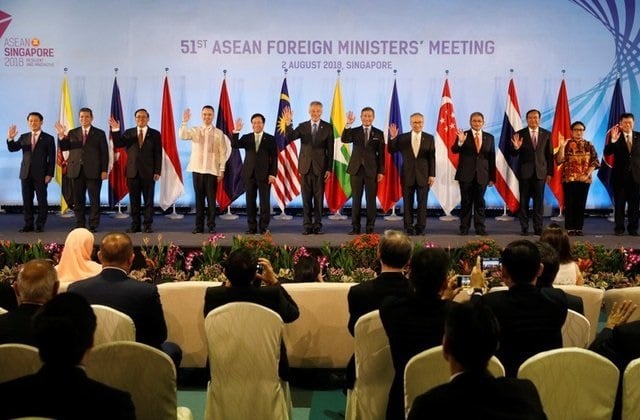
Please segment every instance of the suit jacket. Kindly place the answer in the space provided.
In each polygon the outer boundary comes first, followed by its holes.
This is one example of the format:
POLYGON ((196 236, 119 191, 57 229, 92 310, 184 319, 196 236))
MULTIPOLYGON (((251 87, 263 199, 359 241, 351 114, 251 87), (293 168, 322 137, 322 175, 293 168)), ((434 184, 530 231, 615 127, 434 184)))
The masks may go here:
POLYGON ((632 131, 632 147, 630 153, 624 137, 624 133, 621 132, 619 139, 614 143, 605 144, 604 155, 614 155, 614 161, 611 178, 613 185, 622 185, 630 175, 635 183, 640 183, 640 132, 632 131))
POLYGON ((162 164, 162 145, 160 132, 147 126, 147 128, 142 148, 139 147, 138 140, 138 127, 126 130, 121 136, 120 131, 111 131, 114 146, 118 148, 126 147, 127 151, 126 178, 132 178, 139 177, 143 179, 149 180, 153 179, 154 175, 160 175, 162 164))
POLYGON ((478 420, 490 419, 495 420, 531 420, 546 419, 538 392, 534 384, 530 381, 525 379, 505 378, 494 378, 487 372, 479 373, 463 372, 452 379, 449 383, 443 384, 426 392, 415 399, 408 417, 411 420, 427 419, 478 420))
POLYGON ((86 141, 84 145, 82 139, 83 135, 81 126, 70 130, 66 136, 58 141, 59 148, 64 151, 69 151, 69 156, 67 160, 67 176, 70 178, 77 178, 80 174, 80 170, 82 166, 86 178, 91 179, 101 179, 101 172, 107 172, 108 168, 108 147, 105 132, 91 125, 88 133, 86 141))
POLYGON ((38 181, 44 181, 45 176, 53 177, 55 172, 56 156, 55 141, 51 135, 41 131, 33 152, 31 149, 31 132, 23 133, 16 142, 7 140, 7 145, 10 152, 22 151, 22 160, 20 170, 20 179, 26 179, 31 178, 38 181))
POLYGON ((417 158, 415 157, 412 146, 411 139, 412 131, 401 134, 396 138, 389 141, 389 152, 402 152, 403 163, 400 176, 402 185, 417 185, 423 187, 428 186, 428 177, 435 177, 436 166, 435 163, 435 144, 434 137, 430 134, 422 132, 419 150, 417 158))
POLYGON ((517 132, 522 140, 522 145, 517 151, 509 140, 510 154, 519 156, 519 168, 516 174, 519 180, 522 180, 534 178, 543 180, 548 176, 553 176, 554 167, 553 154, 553 147, 551 141, 551 133, 540 127, 538 129, 538 141, 537 148, 534 149, 528 126, 517 132))
MULTIPOLYGON (((519 366, 531 356, 544 351, 562 347, 561 329, 565 321, 567 313, 567 304, 566 295, 563 290, 552 288, 537 288, 533 285, 514 285, 508 290, 485 294, 480 301, 492 309, 500 325, 500 345, 496 355, 505 367, 506 375, 510 377, 516 377, 519 366)), ((471 300, 476 302, 479 296, 474 295, 471 300)))
POLYGON ((289 323, 295 321, 299 316, 299 310, 297 305, 285 289, 279 285, 270 286, 256 287, 252 286, 244 287, 231 287, 221 286, 211 287, 206 290, 204 308, 204 316, 206 317, 210 311, 228 303, 237 302, 250 302, 264 306, 274 311, 279 314, 285 323, 289 323))
POLYGON ((259 181, 266 182, 269 176, 277 176, 278 152, 275 137, 263 131, 259 149, 255 149, 255 133, 248 133, 239 138, 239 133, 234 133, 231 142, 231 147, 238 149, 242 148, 245 149, 245 156, 243 164, 243 177, 246 179, 254 178, 259 181))
POLYGON ((312 134, 312 124, 310 120, 299 124, 294 130, 291 125, 286 125, 286 136, 288 143, 300 138, 300 152, 298 162, 298 167, 299 173, 305 175, 312 171, 312 174, 319 176, 332 169, 332 164, 334 148, 334 142, 333 125, 320 119, 315 141, 313 141, 312 134))
POLYGON ((390 390, 387 408, 387 419, 404 419, 404 373, 407 362, 418 353, 441 344, 444 331, 445 319, 450 309, 458 303, 448 300, 442 300, 439 295, 425 296, 412 293, 405 297, 392 297, 385 299, 380 308, 381 320, 389 340, 391 354, 395 371, 393 382, 390 390))
POLYGON ((640 357, 640 321, 634 321, 615 327, 614 329, 608 328, 604 328, 596 337, 594 341, 590 346, 589 349, 598 353, 610 360, 617 366, 621 373, 625 370, 629 362, 634 359, 640 357))
POLYGON ((35 339, 32 324, 32 318, 41 306, 37 304, 24 303, 17 308, 0 316, 0 344, 9 343, 20 343, 35 346, 35 339))
POLYGON ((135 410, 130 394, 103 384, 88 378, 84 370, 76 366, 70 367, 45 365, 35 374, 26 376, 0 384, 0 392, 3 402, 0 408, 0 419, 10 419, 19 417, 34 416, 70 420, 89 419, 135 419, 135 410))
POLYGON ((353 143, 350 160, 346 171, 351 175, 356 175, 360 167, 363 165, 366 177, 374 177, 378 174, 385 174, 385 148, 384 133, 376 127, 370 126, 369 140, 365 145, 364 131, 364 127, 360 126, 353 128, 345 128, 342 133, 341 139, 342 143, 353 143))
POLYGON ((128 315, 132 318, 136 328, 136 341, 158 348, 167 338, 167 330, 157 286, 132 279, 122 270, 106 266, 99 275, 83 280, 69 284, 68 291, 83 295, 90 304, 97 304, 111 307, 128 315))
POLYGON ((467 130, 465 140, 461 147, 456 140, 451 148, 452 152, 459 154, 459 160, 457 169, 455 179, 462 182, 471 182, 475 178, 479 184, 486 185, 490 182, 495 182, 496 178, 495 149, 494 136, 482 130, 482 138, 480 151, 477 150, 474 137, 472 130, 467 130))

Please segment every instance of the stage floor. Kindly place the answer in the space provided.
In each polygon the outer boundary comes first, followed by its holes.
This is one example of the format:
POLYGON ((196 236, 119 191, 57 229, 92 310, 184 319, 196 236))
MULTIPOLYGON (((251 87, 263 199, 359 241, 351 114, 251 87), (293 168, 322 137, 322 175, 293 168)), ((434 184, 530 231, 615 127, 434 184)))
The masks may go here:
MULTIPOLYGON (((272 218, 270 229, 274 242, 279 245, 319 247, 327 243, 335 246, 354 238, 347 233, 351 230, 350 218, 343 220, 331 220, 326 215, 323 219, 323 235, 302 235, 302 216, 294 216, 291 220, 285 221, 272 218)), ((0 214, 0 240, 13 240, 18 243, 31 243, 39 241, 63 243, 68 232, 75 227, 74 217, 66 218, 50 213, 44 233, 21 233, 17 230, 24 225, 22 214, 0 214)), ((172 242, 181 247, 197 248, 208 238, 209 234, 191 234, 194 227, 194 214, 186 214, 182 219, 172 220, 158 213, 154 218, 153 233, 149 234, 142 233, 130 234, 135 246, 142 244, 145 237, 155 242, 160 234, 164 242, 172 242)), ((639 237, 623 236, 614 236, 613 225, 606 217, 587 217, 585 221, 584 236, 571 239, 601 244, 610 248, 617 247, 640 247, 639 237)), ((427 222, 426 235, 411 237, 416 242, 430 241, 441 247, 457 247, 467 242, 481 237, 475 236, 472 229, 469 236, 458 236, 459 221, 442 221, 436 217, 428 217, 427 222)), ((497 241, 499 245, 504 246, 512 241, 523 238, 520 234, 520 227, 516 218, 509 222, 497 221, 491 216, 486 223, 489 237, 497 241)), ((244 235, 247 228, 246 216, 241 214, 236 220, 223 220, 219 215, 216 219, 216 231, 227 236, 220 243, 225 246, 230 245, 233 236, 244 235)), ((96 234, 96 245, 106 232, 127 230, 131 222, 130 218, 119 219, 114 217, 114 213, 103 212, 101 216, 101 223, 96 234)), ((387 229, 402 229, 403 225, 402 220, 387 221, 380 215, 376 221, 375 233, 381 233, 387 229)), ((546 217, 544 221, 545 226, 552 221, 546 217)), ((529 235, 527 239, 536 240, 537 236, 529 235)))

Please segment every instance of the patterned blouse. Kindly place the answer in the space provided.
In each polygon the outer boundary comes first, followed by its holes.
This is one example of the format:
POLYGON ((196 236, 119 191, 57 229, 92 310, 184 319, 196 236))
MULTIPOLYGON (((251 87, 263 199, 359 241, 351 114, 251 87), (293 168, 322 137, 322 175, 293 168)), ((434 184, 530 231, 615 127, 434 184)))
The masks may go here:
POLYGON ((600 165, 598 159, 597 153, 592 143, 584 139, 580 140, 569 139, 565 145, 561 178, 563 183, 572 182, 582 182, 591 183, 591 177, 586 181, 582 181, 580 178, 588 173, 590 167, 597 169, 600 165))

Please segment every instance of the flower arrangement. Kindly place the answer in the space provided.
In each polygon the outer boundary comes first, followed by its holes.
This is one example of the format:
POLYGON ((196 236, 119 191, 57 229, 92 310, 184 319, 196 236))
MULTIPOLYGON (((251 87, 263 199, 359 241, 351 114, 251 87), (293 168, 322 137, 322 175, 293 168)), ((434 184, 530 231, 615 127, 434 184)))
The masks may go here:
POLYGON ((145 262, 145 267, 138 270, 132 270, 129 275, 137 280, 150 282, 156 284, 175 281, 184 281, 188 280, 187 273, 182 269, 184 256, 182 250, 172 242, 166 243, 163 242, 162 235, 158 235, 156 244, 152 244, 148 237, 143 237, 143 244, 140 250, 145 262))
POLYGON ((463 274, 470 274, 473 266, 476 262, 478 255, 482 258, 491 258, 500 257, 501 253, 501 249, 493 239, 482 239, 470 241, 459 248, 452 251, 452 265, 456 273, 463 274))
POLYGON ((340 261, 344 264, 339 266, 347 270, 349 274, 360 268, 370 268, 375 271, 379 271, 379 263, 377 255, 377 250, 379 245, 380 239, 379 235, 375 234, 363 234, 341 245, 342 252, 336 256, 338 261, 340 261))

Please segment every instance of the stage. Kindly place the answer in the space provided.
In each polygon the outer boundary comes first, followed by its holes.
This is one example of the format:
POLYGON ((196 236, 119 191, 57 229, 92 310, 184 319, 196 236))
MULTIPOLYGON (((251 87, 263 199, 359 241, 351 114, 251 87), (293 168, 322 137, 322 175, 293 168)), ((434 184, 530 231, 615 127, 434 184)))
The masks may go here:
MULTIPOLYGON (((274 243, 280 245, 319 247, 327 243, 336 247, 354 237, 347 234, 351 229, 350 218, 343 220, 331 220, 326 213, 323 219, 323 235, 302 235, 302 216, 296 216, 286 221, 273 218, 269 227, 274 243)), ((52 242, 63 243, 68 232, 76 226, 74 217, 63 218, 56 214, 50 214, 43 233, 21 233, 17 230, 24 225, 22 213, 0 213, 0 240, 13 241, 17 243, 52 242)), ((145 237, 155 243, 160 235, 163 242, 171 242, 183 248, 199 248, 210 234, 191 234, 194 227, 194 214, 185 214, 183 218, 175 220, 157 213, 154 217, 153 234, 137 233, 130 235, 135 246, 141 246, 145 237)), ((572 241, 587 241, 603 245, 608 248, 627 247, 638 247, 640 243, 639 238, 626 235, 617 237, 613 233, 613 223, 603 216, 585 217, 584 237, 572 237, 572 241)), ((433 242, 438 246, 455 248, 467 242, 482 237, 474 235, 473 228, 468 236, 458 236, 459 221, 442 221, 437 217, 428 217, 425 235, 412 237, 414 242, 433 242)), ((504 246, 510 242, 524 237, 520 235, 520 227, 516 217, 510 222, 496 221, 494 217, 489 217, 486 222, 488 237, 494 239, 500 246, 504 246)), ((219 215, 216 219, 216 231, 226 236, 219 243, 224 246, 231 246, 233 236, 244 235, 247 228, 246 215, 239 211, 237 220, 224 220, 219 215)), ((121 219, 114 218, 114 212, 103 212, 98 230, 95 235, 97 245, 105 233, 116 231, 125 231, 130 225, 131 221, 129 217, 121 219)), ((403 225, 402 220, 388 221, 381 216, 376 219, 375 232, 380 234, 387 229, 402 229, 403 225)), ((548 217, 543 220, 545 226, 552 222, 548 217)), ((537 236, 531 235, 525 238, 536 240, 537 236)))

